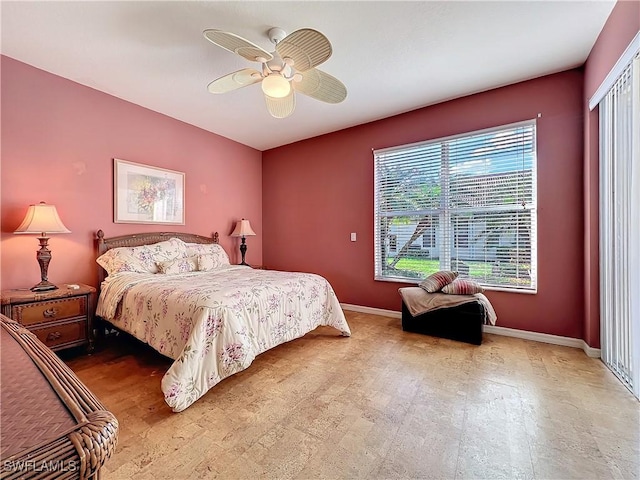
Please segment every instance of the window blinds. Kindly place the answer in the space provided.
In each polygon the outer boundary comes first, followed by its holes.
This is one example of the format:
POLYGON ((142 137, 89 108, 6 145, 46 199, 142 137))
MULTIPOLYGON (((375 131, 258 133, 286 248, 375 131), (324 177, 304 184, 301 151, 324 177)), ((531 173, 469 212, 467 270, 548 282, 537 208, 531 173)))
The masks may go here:
POLYGON ((640 191, 640 90, 640 56, 635 56, 599 104, 600 142, 600 304, 602 359, 612 372, 640 399, 640 191))
POLYGON ((535 120, 413 144, 374 151, 375 177, 375 278, 381 280, 398 280, 417 279, 441 269, 456 269, 462 277, 470 278, 490 287, 523 290, 536 290, 536 186, 535 120), (389 250, 389 236, 394 236, 396 251, 389 250))

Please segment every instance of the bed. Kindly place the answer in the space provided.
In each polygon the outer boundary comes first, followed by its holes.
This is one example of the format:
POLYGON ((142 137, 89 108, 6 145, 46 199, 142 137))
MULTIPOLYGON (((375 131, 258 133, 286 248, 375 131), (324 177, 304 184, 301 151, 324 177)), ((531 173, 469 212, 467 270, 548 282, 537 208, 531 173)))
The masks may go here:
POLYGON ((102 465, 114 453, 118 434, 118 423, 116 419, 61 360, 32 333, 21 325, 0 314, 1 396, 0 435, 0 479, 58 478, 73 479, 98 478, 102 465))
POLYGON ((115 327, 132 335, 174 361, 162 379, 161 388, 166 402, 175 413, 184 410, 222 380, 249 367, 256 356, 278 345, 303 336, 321 325, 334 327, 342 336, 350 336, 350 330, 332 287, 326 279, 316 274, 273 271, 229 264, 228 256, 219 244, 217 232, 210 238, 192 234, 171 232, 132 235, 109 238, 100 230, 97 235, 100 289, 96 315, 115 327))

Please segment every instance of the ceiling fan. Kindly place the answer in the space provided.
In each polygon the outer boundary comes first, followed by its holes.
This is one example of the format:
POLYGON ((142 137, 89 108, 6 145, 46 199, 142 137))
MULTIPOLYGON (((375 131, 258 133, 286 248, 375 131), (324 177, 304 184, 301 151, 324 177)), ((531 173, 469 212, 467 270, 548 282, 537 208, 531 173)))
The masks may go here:
POLYGON ((295 107, 295 91, 327 103, 340 103, 346 98, 347 90, 343 83, 332 76, 316 68, 331 56, 332 48, 328 39, 321 33, 312 29, 300 29, 288 35, 281 28, 271 28, 268 32, 269 39, 275 46, 274 52, 270 53, 251 42, 233 33, 210 29, 203 32, 206 39, 217 45, 250 61, 261 63, 261 69, 247 68, 228 74, 209 83, 208 88, 209 92, 218 94, 225 93, 260 82, 265 98, 268 111, 273 117, 284 118, 290 116, 295 107))

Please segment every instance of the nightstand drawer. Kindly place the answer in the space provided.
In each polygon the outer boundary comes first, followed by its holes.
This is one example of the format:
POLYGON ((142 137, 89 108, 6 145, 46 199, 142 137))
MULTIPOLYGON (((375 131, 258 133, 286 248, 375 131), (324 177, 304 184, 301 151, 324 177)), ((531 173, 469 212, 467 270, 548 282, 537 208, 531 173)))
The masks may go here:
POLYGON ((83 320, 66 323, 40 328, 30 329, 44 344, 51 348, 56 346, 73 342, 85 342, 87 338, 87 322, 83 320))
POLYGON ((39 301, 31 304, 17 304, 12 306, 12 311, 11 318, 26 326, 46 322, 50 322, 63 319, 87 315, 87 304, 85 295, 77 297, 54 300, 39 301))

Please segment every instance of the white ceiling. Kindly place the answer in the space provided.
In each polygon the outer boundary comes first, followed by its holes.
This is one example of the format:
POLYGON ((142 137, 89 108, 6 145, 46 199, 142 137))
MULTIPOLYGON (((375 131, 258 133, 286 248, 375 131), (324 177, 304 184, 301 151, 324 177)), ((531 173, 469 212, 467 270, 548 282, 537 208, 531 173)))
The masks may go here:
POLYGON ((616 0, 592 1, 431 2, 363 1, 220 2, 216 1, 47 2, 1 1, 1 52, 7 56, 261 150, 263 150, 397 114, 442 101, 576 67, 584 63, 616 0), (274 50, 265 32, 275 25, 289 32, 306 27, 322 31, 333 44, 333 56, 319 68, 343 81, 349 91, 345 102, 333 106, 298 94, 296 111, 286 119, 274 119, 268 114, 258 83, 223 95, 209 94, 206 87, 211 80, 253 64, 208 42, 201 33, 210 27, 235 33, 270 51, 274 50))

